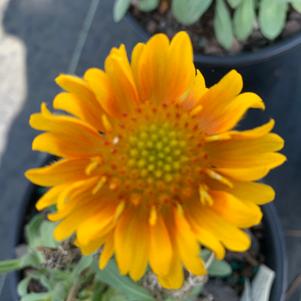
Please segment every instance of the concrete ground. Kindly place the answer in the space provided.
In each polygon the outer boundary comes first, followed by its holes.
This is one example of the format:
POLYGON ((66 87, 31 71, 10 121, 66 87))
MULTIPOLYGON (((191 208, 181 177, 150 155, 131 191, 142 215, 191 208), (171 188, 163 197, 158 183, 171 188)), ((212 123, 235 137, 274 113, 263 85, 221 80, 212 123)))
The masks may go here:
MULTIPOLYGON (((6 231, 8 225, 14 222, 11 218, 12 214, 22 199, 27 183, 23 176, 23 172, 40 161, 41 155, 33 153, 31 149, 31 143, 34 133, 28 126, 28 119, 30 114, 38 110, 41 101, 51 102, 58 90, 53 81, 56 75, 62 72, 69 72, 81 75, 86 68, 93 66, 101 66, 105 57, 112 46, 125 42, 129 48, 137 42, 138 35, 133 33, 134 29, 127 19, 118 24, 114 24, 111 13, 113 0, 0 0, 0 158, 0 236, 2 240, 0 258, 11 256, 9 246, 10 242, 10 235, 6 231), (6 201, 11 194, 14 190, 14 198, 10 203, 6 201)), ((288 207, 280 203, 280 214, 283 224, 286 238, 289 268, 289 280, 293 279, 301 270, 301 227, 299 194, 292 194, 288 207)), ((6 287, 0 300, 10 301, 6 287)), ((293 185, 299 186, 296 180, 293 185)), ((295 301, 300 299, 296 297, 295 301)))

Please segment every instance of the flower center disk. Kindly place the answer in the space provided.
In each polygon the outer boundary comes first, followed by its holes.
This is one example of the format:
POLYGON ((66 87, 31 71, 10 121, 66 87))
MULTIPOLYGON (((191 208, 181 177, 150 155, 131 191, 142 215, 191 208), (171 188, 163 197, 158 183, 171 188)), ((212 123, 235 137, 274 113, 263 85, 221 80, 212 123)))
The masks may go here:
POLYGON ((168 123, 151 123, 135 131, 129 138, 128 161, 128 167, 133 171, 137 172, 141 178, 144 178, 151 183, 155 181, 161 180, 169 182, 179 175, 182 166, 187 159, 186 154, 187 146, 187 142, 184 135, 179 130, 175 129, 168 123))

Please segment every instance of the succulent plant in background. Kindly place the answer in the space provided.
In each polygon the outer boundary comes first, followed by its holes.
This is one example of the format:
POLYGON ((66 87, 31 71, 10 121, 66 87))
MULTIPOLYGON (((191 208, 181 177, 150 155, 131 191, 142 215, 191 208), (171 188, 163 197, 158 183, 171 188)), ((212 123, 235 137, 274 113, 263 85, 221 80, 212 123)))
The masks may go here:
MULTIPOLYGON (((206 11, 212 8, 214 12, 213 20, 215 36, 220 45, 226 49, 230 49, 233 43, 234 37, 241 41, 245 41, 256 27, 259 27, 261 32, 266 39, 273 40, 279 36, 284 28, 288 11, 291 7, 301 14, 301 0, 184 0, 173 0, 165 1, 170 3, 172 13, 178 22, 184 25, 190 25, 200 20, 206 11)), ((115 0, 114 13, 114 20, 117 22, 123 18, 130 6, 132 4, 145 13, 156 9, 163 0, 115 0)))

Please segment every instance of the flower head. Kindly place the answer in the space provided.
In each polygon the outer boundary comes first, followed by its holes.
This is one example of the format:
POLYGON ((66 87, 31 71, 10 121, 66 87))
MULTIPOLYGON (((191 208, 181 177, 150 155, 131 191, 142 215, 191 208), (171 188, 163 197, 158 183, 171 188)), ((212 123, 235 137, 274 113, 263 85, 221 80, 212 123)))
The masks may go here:
POLYGON ((201 72, 195 69, 190 39, 185 32, 180 32, 170 41, 164 34, 157 34, 144 44, 136 44, 129 62, 124 45, 112 49, 105 62, 104 70, 92 67, 80 78, 69 75, 59 75, 55 81, 65 91, 55 96, 53 107, 68 114, 52 114, 43 103, 40 113, 31 115, 30 124, 34 129, 45 131, 33 140, 33 149, 63 158, 48 166, 27 171, 26 176, 34 183, 51 188, 36 204, 39 210, 55 204, 57 212, 49 214, 50 220, 59 222, 54 234, 58 240, 63 240, 75 233, 76 244, 84 254, 90 254, 102 248, 99 263, 100 268, 104 268, 111 257, 115 256, 121 273, 130 275, 131 279, 138 280, 145 274, 147 266, 155 273, 163 287, 173 289, 181 287, 184 276, 184 268, 196 276, 207 273, 199 252, 202 246, 212 250, 218 259, 224 258, 225 250, 244 251, 250 247, 250 239, 243 229, 258 224, 262 217, 260 206, 274 199, 274 190, 265 184, 254 182, 264 177, 271 170, 285 161, 285 157, 277 152, 283 147, 283 140, 271 131, 274 125, 274 120, 252 130, 238 131, 233 129, 249 108, 264 109, 262 98, 253 93, 242 93, 242 77, 235 71, 231 71, 214 86, 207 88, 201 72))

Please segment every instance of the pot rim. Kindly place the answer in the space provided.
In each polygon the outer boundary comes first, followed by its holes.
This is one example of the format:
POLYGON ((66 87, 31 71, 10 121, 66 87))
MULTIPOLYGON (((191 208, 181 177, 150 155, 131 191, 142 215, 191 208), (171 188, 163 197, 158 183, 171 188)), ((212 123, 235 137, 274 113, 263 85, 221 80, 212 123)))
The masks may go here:
MULTIPOLYGON (((282 40, 260 49, 253 52, 242 52, 237 54, 220 56, 214 55, 207 55, 199 53, 194 53, 194 61, 199 64, 206 65, 213 67, 222 67, 245 66, 258 63, 278 56, 296 47, 301 45, 301 31, 296 33, 289 37, 287 37, 282 40)), ((130 13, 127 13, 126 18, 129 22, 138 36, 145 40, 151 36, 138 22, 130 13)))
POLYGON ((212 66, 213 67, 219 66, 228 67, 239 65, 240 66, 245 66, 259 63, 268 59, 274 58, 279 56, 290 50, 295 48, 301 45, 301 31, 291 36, 286 38, 273 44, 253 52, 243 52, 233 55, 220 56, 208 55, 203 55, 198 53, 194 55, 194 60, 199 63, 212 66))

